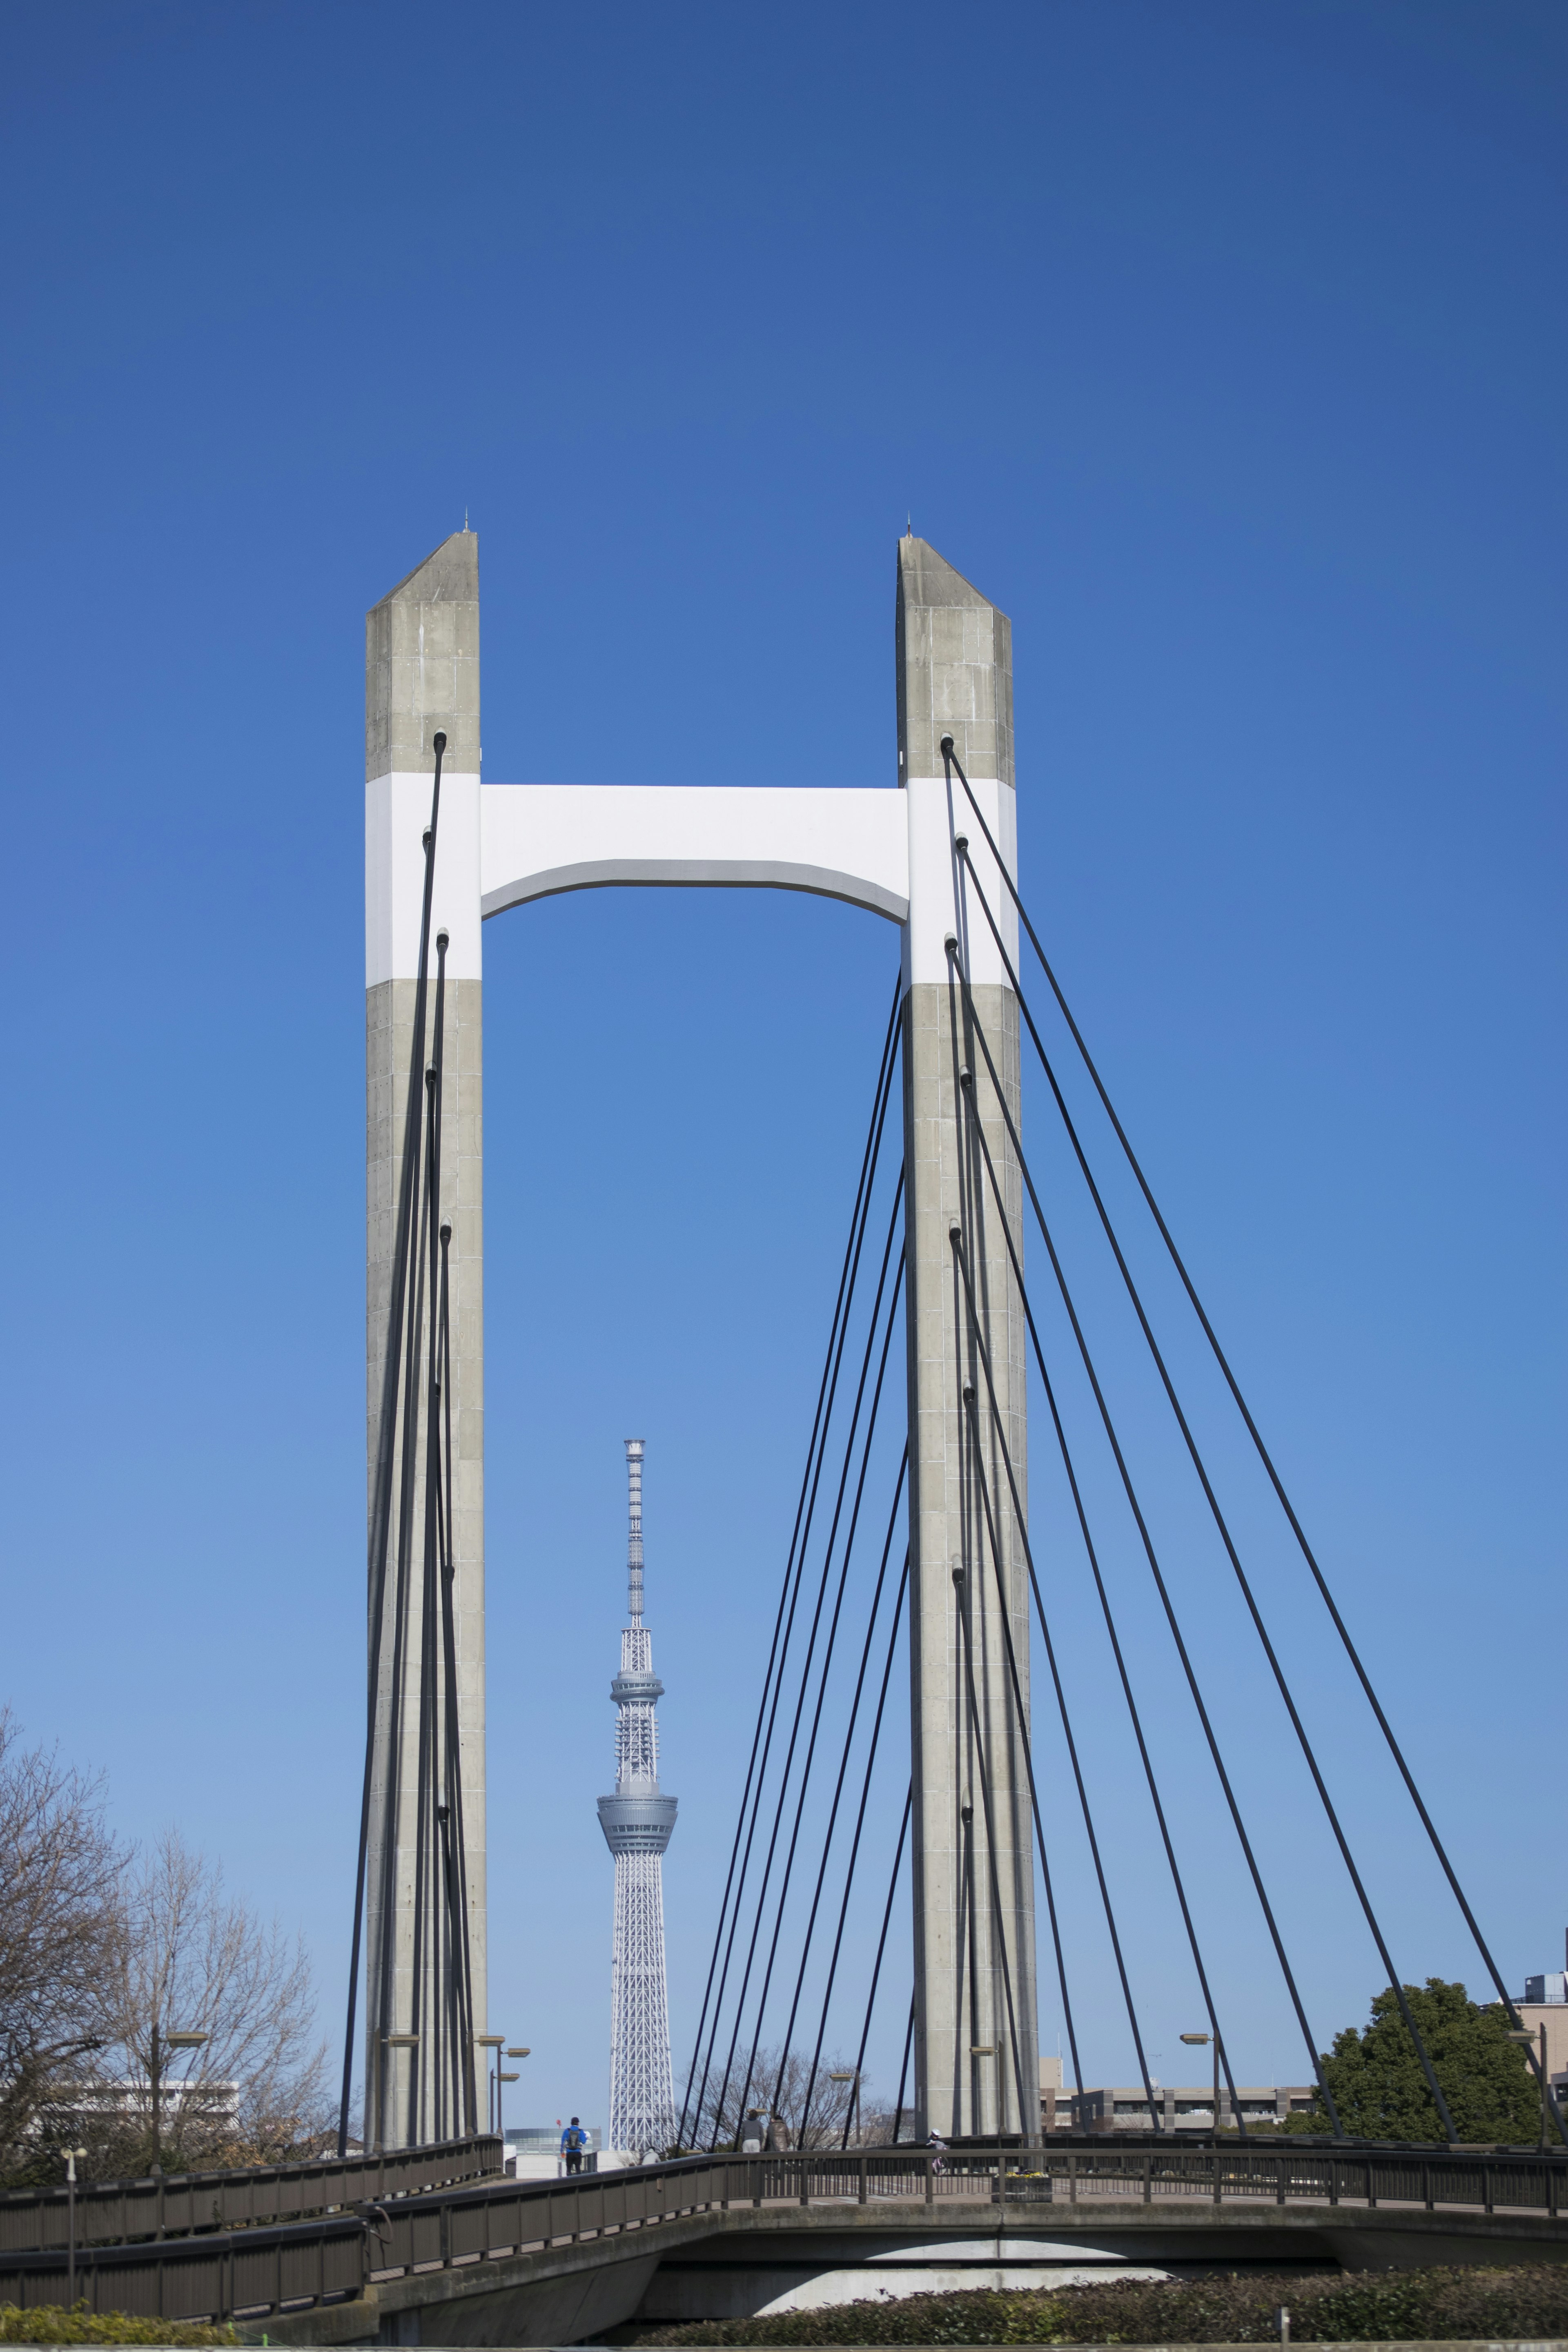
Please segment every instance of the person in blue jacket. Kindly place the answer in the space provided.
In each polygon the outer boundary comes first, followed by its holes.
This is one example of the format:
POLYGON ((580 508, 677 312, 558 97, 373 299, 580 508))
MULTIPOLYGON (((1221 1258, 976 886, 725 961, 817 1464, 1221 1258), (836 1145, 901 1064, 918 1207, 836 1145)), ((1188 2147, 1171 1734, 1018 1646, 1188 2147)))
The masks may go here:
POLYGON ((578 2116, 574 2116, 561 2137, 561 2152, 564 2156, 567 2174, 575 2174, 581 2171, 588 2137, 586 2131, 581 2126, 578 2116))

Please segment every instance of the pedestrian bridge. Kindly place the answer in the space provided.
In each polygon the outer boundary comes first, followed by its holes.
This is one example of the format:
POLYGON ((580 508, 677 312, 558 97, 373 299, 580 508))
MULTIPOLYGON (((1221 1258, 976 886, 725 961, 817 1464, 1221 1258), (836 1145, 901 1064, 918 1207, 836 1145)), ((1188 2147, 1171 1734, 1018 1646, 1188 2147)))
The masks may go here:
POLYGON ((95 2187, 74 2214, 62 2190, 0 2199, 0 2298, 27 2307, 82 2294, 90 2308, 165 2319, 233 2319, 247 2336, 273 2342, 539 2346, 589 2341, 630 2320, 742 2316, 787 2299, 814 2304, 968 2285, 1048 2285, 1120 2267, 1175 2273, 1212 2266, 1366 2268, 1568 2259, 1568 2156, 1431 2147, 1120 2144, 1077 2138, 1042 2151, 979 2147, 949 2153, 941 2171, 922 2148, 756 2157, 712 2156, 556 2182, 521 2183, 480 2169, 500 2157, 500 2142, 482 2138, 380 2158, 95 2187))

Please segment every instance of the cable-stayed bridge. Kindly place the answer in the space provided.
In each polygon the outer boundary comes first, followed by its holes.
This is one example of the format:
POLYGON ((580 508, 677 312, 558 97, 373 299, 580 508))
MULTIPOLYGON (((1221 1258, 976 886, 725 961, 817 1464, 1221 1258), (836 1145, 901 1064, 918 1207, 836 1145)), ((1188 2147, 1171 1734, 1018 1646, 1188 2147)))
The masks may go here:
MULTIPOLYGON (((899 541, 896 583, 897 746, 887 781, 776 789, 486 784, 479 774, 478 540, 456 533, 374 609, 366 625, 366 835, 369 1574, 367 1721, 339 2158, 350 2167, 351 2087, 363 2059, 364 2157, 297 2239, 237 2243, 231 2256, 158 2253, 158 2311, 257 2309, 304 2334, 364 2326, 374 2287, 384 2340, 559 2342, 628 2315, 675 2244, 788 2231, 797 2270, 803 2231, 881 2231, 880 2261, 938 2241, 1003 2247, 1091 2244, 1092 2260, 1198 2260, 1217 2229, 1307 2232, 1334 2260, 1356 2230, 1419 2244, 1555 2242, 1568 2134, 1540 2066, 1542 2148, 1485 2168, 1470 2150, 1466 2091, 1426 2042, 1276 1608, 1283 1561, 1341 1657, 1348 1688, 1512 2028, 1513 2001, 1342 1611, 1032 921, 1017 863, 1009 622, 925 541, 899 541), (841 1264, 824 1277, 826 1341, 747 1756, 735 1759, 735 1825, 691 2048, 678 2053, 679 2162, 550 2196, 462 2176, 450 2151, 480 2148, 476 2053, 487 2016, 484 1721, 482 925, 542 896, 603 887, 762 887, 832 896, 897 927, 899 956, 841 1264), (1195 1524, 1235 1602, 1332 1867, 1399 2014, 1436 2145, 1372 2157, 1338 2109, 1263 1831, 1275 1798, 1236 1749, 1184 1574, 1195 1524), (1111 1723, 1132 1765, 1173 1928, 1170 1964, 1199 2014, 1235 2136, 1167 2144, 1139 1988, 1121 1806, 1107 1804, 1097 1763, 1111 1723), (1218 1953, 1235 1930, 1213 1893, 1247 1906, 1329 2128, 1293 2153, 1247 2137, 1218 1953), (1039 2018, 1050 2018, 1081 2086, 1080 2024, 1110 1988, 1154 2129, 1134 2150, 1040 2133, 1039 2018), (878 2017, 891 2020, 901 2058, 868 2154, 857 2096, 878 2017), (1075 1609, 1095 1626, 1114 1703, 1089 1727, 1063 1636, 1075 1609), (1142 1664, 1156 1628, 1193 1742, 1179 1776, 1169 1769, 1169 1689, 1152 1704, 1142 1664), (1088 1906, 1105 1960, 1087 1983, 1074 1917, 1088 1906), (1215 1823, 1195 1841, 1188 1782, 1201 1769, 1215 1823), (957 2145, 947 2172, 922 2147, 931 2132, 957 2145), (764 2149, 790 2111, 799 2152, 764 2149), (370 2167, 425 2168, 383 2191, 370 2167)), ((42 2239, 17 2271, 27 2300, 52 2260, 42 2239)))

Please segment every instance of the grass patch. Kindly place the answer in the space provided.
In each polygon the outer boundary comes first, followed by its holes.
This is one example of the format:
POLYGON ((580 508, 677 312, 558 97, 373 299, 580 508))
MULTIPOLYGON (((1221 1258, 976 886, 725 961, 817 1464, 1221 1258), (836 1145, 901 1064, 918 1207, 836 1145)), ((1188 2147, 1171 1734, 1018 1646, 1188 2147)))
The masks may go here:
POLYGON ((79 2344, 192 2347, 234 2346, 239 2342, 233 2328, 137 2317, 117 2312, 92 2314, 80 2300, 72 2307, 47 2305, 22 2309, 10 2304, 0 2304, 0 2344, 79 2344))
POLYGON ((1281 2303, 1290 2310, 1293 2342, 1568 2338, 1568 2264, 1509 2267, 1432 2267, 1412 2271, 1299 2275, 1253 2273, 1157 2284, 1115 2280, 1051 2290, 959 2292, 849 2304, 762 2317, 646 2328, 620 2340, 644 2346, 1146 2344, 1260 2343, 1276 2341, 1274 2313, 1281 2303))

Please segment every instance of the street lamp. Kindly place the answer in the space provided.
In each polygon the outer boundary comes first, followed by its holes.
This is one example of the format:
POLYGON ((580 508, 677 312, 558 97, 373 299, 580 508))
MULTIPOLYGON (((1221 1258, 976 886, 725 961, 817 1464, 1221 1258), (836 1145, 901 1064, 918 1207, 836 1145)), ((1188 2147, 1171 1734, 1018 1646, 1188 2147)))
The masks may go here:
POLYGON ((68 2308, 74 2308, 76 2301, 76 2239, 75 2210, 77 2173, 76 2165, 78 2160, 86 2158, 88 2151, 84 2147, 61 2150, 67 2166, 68 2206, 68 2308))
MULTIPOLYGON (((521 2078, 518 2073, 501 2071, 498 2055, 496 2076, 495 2131, 503 2139, 503 2161, 504 2158, 504 2134, 501 2085, 509 2082, 516 2082, 521 2078)), ((509 2047, 505 2051, 506 2056, 521 2058, 530 2054, 529 2047, 509 2047)))
MULTIPOLYGON (((498 2128, 496 2118, 498 2104, 497 2090, 489 2059, 487 2054, 487 2111, 489 2129, 493 2134, 498 2128)), ((505 2042, 504 2034, 497 2033, 476 2034, 473 2038, 476 2046, 482 2048, 488 2053, 501 2051, 505 2042)), ((499 2056, 494 2063, 499 2073, 500 2061, 499 2056)))
POLYGON ((150 2070, 152 2116, 153 2159, 154 2172, 162 2170, 161 2111, 162 2055, 169 2050, 194 2049, 205 2045, 210 2038, 207 2032, 195 2031, 172 2031, 161 2036, 158 2020, 154 2018, 152 2025, 150 2070))
POLYGON ((829 2079, 836 2083, 853 2083, 852 2105, 856 2147, 859 2147, 861 2138, 860 2117, 861 2078, 859 2069, 830 2071, 829 2079))
POLYGON ((1220 2050, 1217 2033, 1201 2032, 1183 2032, 1179 2038, 1187 2045, 1204 2045, 1212 2042, 1214 2053, 1213 2071, 1212 2130, 1217 2135, 1220 2111, 1219 2099, 1220 2050))
MULTIPOLYGON (((1540 2147, 1544 2151, 1550 2145, 1548 2126, 1549 2110, 1549 2096, 1546 2047, 1546 2027, 1543 2021, 1539 2029, 1539 2062, 1541 2097, 1540 2147)), ((1510 2029, 1508 2039, 1528 2045, 1537 2042, 1537 2032, 1529 2029, 1510 2029)))

